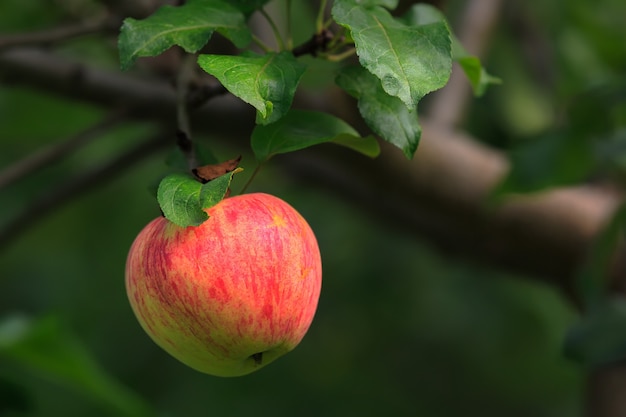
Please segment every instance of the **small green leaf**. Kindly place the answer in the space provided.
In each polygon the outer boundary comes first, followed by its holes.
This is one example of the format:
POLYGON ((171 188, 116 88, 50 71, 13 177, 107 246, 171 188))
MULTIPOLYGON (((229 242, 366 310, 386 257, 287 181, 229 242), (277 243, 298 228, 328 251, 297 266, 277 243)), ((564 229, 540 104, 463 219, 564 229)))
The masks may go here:
POLYGON ((416 111, 410 111, 399 98, 388 95, 383 89, 379 79, 361 67, 353 66, 342 69, 336 80, 338 85, 358 100, 358 106, 360 113, 370 128, 383 139, 400 148, 408 159, 412 158, 417 148, 421 134, 421 129, 418 123, 416 111))
POLYGON ((202 185, 200 182, 189 175, 176 173, 167 176, 160 182, 157 193, 157 199, 161 209, 165 217, 172 222, 182 227, 193 226, 197 226, 207 220, 208 216, 202 209, 200 202, 200 196, 202 185))
POLYGON ((332 12, 336 22, 350 30, 361 65, 381 80, 383 89, 390 95, 398 97, 410 109, 414 109, 421 98, 425 95, 444 86, 449 78, 451 70, 451 50, 449 30, 445 22, 435 22, 427 25, 411 26, 393 18, 388 11, 380 7, 366 8, 355 0, 337 0, 333 7, 332 12))
POLYGON ((272 123, 284 116, 290 108, 296 89, 301 77, 304 73, 306 66, 298 62, 292 54, 288 52, 262 54, 260 55, 233 56, 217 55, 201 55, 198 59, 199 65, 208 73, 214 76, 232 93, 257 109, 257 123, 264 124, 272 123))
POLYGON ((202 208, 209 208, 215 205, 224 199, 230 186, 232 179, 235 174, 243 171, 243 168, 238 167, 232 171, 210 181, 202 186, 199 198, 200 204, 202 208))
POLYGON ((584 317, 569 330, 564 343, 564 352, 566 356, 587 366, 594 367, 605 365, 626 359, 626 299, 615 296, 604 300, 590 311, 586 313, 584 317))
POLYGON ((374 156, 379 153, 378 144, 375 139, 371 137, 363 138, 349 125, 340 119, 325 113, 311 111, 291 110, 286 116, 271 125, 263 126, 257 126, 252 133, 251 142, 252 149, 257 159, 262 162, 277 154, 290 152, 303 149, 320 143, 332 142, 349 147, 370 156, 374 156))
POLYGON ((158 9, 154 14, 143 20, 137 20, 130 18, 125 19, 121 29, 119 40, 120 65, 123 70, 128 69, 138 57, 158 55, 174 45, 178 45, 190 53, 195 53, 206 44, 216 30, 232 41, 237 47, 243 47, 251 41, 251 34, 245 23, 244 14, 226 2, 219 0, 199 0, 177 7, 166 5, 158 9))
POLYGON ((365 137, 355 136, 351 134, 340 134, 333 139, 332 143, 346 147, 356 151, 371 158, 376 158, 380 153, 380 146, 374 137, 369 136, 365 137))
MULTIPOLYGON (((451 33, 451 45, 452 59, 460 65, 469 80, 474 92, 475 96, 481 96, 490 84, 500 84, 501 80, 488 74, 477 57, 469 55, 456 36, 451 33)), ((405 23, 412 26, 417 26, 440 22, 448 23, 440 10, 428 4, 417 4, 412 6, 402 18, 405 23)))
POLYGON ((489 85, 496 84, 501 84, 501 79, 493 76, 488 73, 481 64, 480 60, 474 56, 467 55, 455 59, 460 65, 467 77, 472 87, 475 96, 479 97, 483 95, 487 89, 489 85))
POLYGON ((234 174, 243 171, 242 167, 233 170, 204 184, 187 174, 177 173, 166 176, 159 185, 157 193, 157 199, 164 215, 167 219, 181 227, 198 226, 208 219, 208 215, 204 210, 220 202, 225 196, 234 174))
POLYGON ((133 417, 157 415, 155 411, 150 409, 149 405, 133 392, 110 377, 96 362, 82 343, 66 330, 56 318, 50 317, 37 320, 33 320, 21 315, 13 315, 0 321, 0 355, 5 356, 30 368, 49 378, 65 384, 110 407, 114 415, 133 417))

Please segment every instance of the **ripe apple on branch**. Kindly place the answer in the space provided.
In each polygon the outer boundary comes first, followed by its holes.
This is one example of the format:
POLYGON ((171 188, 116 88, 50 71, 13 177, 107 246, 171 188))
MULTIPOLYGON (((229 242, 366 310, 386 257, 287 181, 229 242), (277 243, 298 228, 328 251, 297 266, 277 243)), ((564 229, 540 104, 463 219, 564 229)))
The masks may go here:
MULTIPOLYGON (((248 17, 268 1, 225 2, 221 0, 206 0, 162 7, 143 20, 126 18, 119 34, 120 68, 129 69, 138 58, 157 56, 175 45, 188 54, 181 60, 176 81, 178 145, 188 163, 184 174, 171 174, 160 182, 157 197, 164 216, 149 223, 132 244, 126 265, 126 285, 130 302, 141 325, 157 344, 190 367, 213 375, 234 376, 250 373, 294 348, 304 336, 313 319, 321 287, 321 261, 316 239, 306 221, 286 202, 266 194, 243 194, 229 198, 229 186, 239 161, 198 168, 187 112, 220 94, 229 93, 256 108, 256 126, 251 133, 251 148, 258 163, 244 190, 262 166, 275 155, 329 142, 348 147, 371 158, 381 153, 378 141, 371 135, 362 135, 342 119, 328 113, 291 108, 295 93, 308 65, 298 58, 304 55, 335 62, 358 56, 358 64, 337 66, 334 84, 356 99, 357 107, 367 126, 381 139, 394 144, 411 160, 417 148, 421 133, 416 110, 419 100, 448 83, 453 60, 459 61, 478 95, 496 79, 486 74, 477 58, 469 56, 453 37, 442 13, 431 6, 417 3, 401 17, 390 14, 395 2, 335 1, 327 17, 326 2, 321 2, 312 38, 295 46, 290 32, 285 40, 277 29, 273 31, 278 49, 274 50, 250 29, 248 17), (201 53, 215 32, 244 52, 236 54, 201 53)), ((269 14, 262 13, 272 28, 277 28, 269 14)))
POLYGON ((254 193, 227 198, 205 211, 210 217, 199 226, 181 227, 161 216, 147 225, 135 240, 129 253, 126 271, 126 285, 131 305, 141 325, 156 343, 179 360, 197 370, 219 376, 237 376, 252 372, 290 351, 302 340, 313 319, 321 288, 321 257, 315 237, 306 221, 290 206, 281 199, 266 194, 254 193))

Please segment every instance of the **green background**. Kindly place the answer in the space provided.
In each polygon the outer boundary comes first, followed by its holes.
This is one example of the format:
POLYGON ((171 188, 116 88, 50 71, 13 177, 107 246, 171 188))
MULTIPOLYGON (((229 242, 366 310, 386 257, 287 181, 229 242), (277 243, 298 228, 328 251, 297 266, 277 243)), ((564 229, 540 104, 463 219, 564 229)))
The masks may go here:
MULTIPOLYGON (((412 236, 319 189, 304 187, 274 165, 261 173, 250 190, 272 193, 288 201, 308 219, 318 238, 324 265, 324 282, 318 313, 307 336, 296 350, 261 371, 243 378, 225 379, 202 375, 182 365, 155 346, 139 327, 126 300, 123 275, 126 253, 137 232, 160 211, 148 188, 165 172, 166 151, 139 162, 131 169, 52 212, 33 216, 31 226, 0 251, 0 416, 115 416, 119 415, 200 416, 382 416, 581 416, 586 369, 562 355, 564 335, 578 317, 574 309, 556 290, 524 277, 504 274, 466 260, 449 259, 417 236, 412 236)), ((624 85, 626 25, 617 18, 626 15, 626 7, 620 0, 591 2, 576 0, 532 5, 522 1, 507 7, 493 37, 486 67, 505 82, 472 103, 467 129, 493 146, 509 151, 556 130, 571 131, 559 118, 590 91, 624 85), (528 37, 511 23, 521 20, 536 31, 551 60, 539 61, 527 50, 528 37)), ((29 89, 3 84, 0 90, 0 169, 48 144, 77 133, 104 116, 101 109, 52 97, 29 89)), ((141 139, 152 128, 143 124, 126 124, 58 163, 0 191, 0 225, 5 228, 41 192, 102 162, 141 139)), ((13 0, 0 4, 0 28, 9 33, 51 26, 64 15, 52 2, 36 6, 13 0)), ((115 66, 115 48, 90 38, 69 43, 61 49, 111 69, 115 66)), ((524 177, 510 187, 538 188, 559 183, 563 177, 544 172, 536 157, 521 169, 549 182, 529 185, 524 177)), ((249 150, 230 147, 221 139, 208 137, 203 139, 222 160, 243 152, 246 171, 253 170, 249 150)), ((612 103, 601 101, 581 113, 590 123, 612 103)), ((445 12, 453 23, 465 2, 449 1, 445 12)), ((621 154, 612 153, 610 160, 619 176, 621 154)), ((243 185, 236 177, 233 188, 243 185)), ((565 145, 557 153, 568 152, 565 145)))

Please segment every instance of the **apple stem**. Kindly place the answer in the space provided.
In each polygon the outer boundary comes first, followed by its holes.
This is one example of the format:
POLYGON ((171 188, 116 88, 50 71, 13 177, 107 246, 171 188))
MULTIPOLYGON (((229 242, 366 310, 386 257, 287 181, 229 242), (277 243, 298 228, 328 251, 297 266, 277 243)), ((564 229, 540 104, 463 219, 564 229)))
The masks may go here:
POLYGON ((263 352, 258 352, 252 355, 251 356, 257 366, 262 364, 262 358, 263 352))
POLYGON ((260 170, 263 165, 262 163, 259 163, 254 170, 251 175, 247 182, 244 185, 240 191, 239 194, 243 194, 247 189, 254 179, 260 170))

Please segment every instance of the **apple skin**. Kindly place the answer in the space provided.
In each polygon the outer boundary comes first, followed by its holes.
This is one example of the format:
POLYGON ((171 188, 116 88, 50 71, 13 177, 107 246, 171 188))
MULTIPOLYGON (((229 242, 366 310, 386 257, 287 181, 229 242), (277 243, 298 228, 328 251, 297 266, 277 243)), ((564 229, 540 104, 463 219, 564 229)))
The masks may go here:
POLYGON ((241 376, 257 370, 295 348, 305 335, 314 317, 321 289, 321 259, 317 241, 308 223, 295 209, 279 198, 264 193, 252 193, 227 198, 207 210, 209 219, 197 227, 181 227, 162 217, 154 219, 139 233, 129 251, 126 267, 126 289, 131 306, 140 324, 154 342, 174 357, 198 371, 217 376, 241 376))

